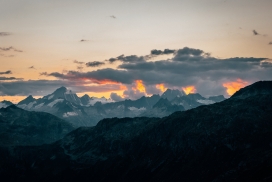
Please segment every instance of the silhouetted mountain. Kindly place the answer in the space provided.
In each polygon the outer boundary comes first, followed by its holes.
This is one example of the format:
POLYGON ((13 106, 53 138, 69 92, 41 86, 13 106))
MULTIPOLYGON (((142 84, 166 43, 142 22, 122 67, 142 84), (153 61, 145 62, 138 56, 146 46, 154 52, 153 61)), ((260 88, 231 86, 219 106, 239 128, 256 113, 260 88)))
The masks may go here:
POLYGON ((13 103, 9 101, 5 100, 4 100, 0 102, 0 108, 5 108, 11 105, 13 105, 13 103))
MULTIPOLYGON (((80 128, 70 133, 61 140, 53 144, 39 147, 16 147, 12 150, 0 149, 0 166, 6 170, 0 170, 1 177, 9 177, 13 179, 28 180, 42 180, 46 181, 59 180, 73 180, 81 181, 85 180, 104 181, 271 181, 272 177, 272 98, 271 94, 272 90, 270 86, 263 89, 264 85, 257 85, 263 91, 259 91, 254 87, 247 87, 247 97, 233 97, 222 102, 198 107, 187 111, 177 112, 165 118, 141 118, 105 119, 101 121, 94 127, 80 128)), ((272 85, 271 81, 265 84, 272 85)))
POLYGON ((272 95, 272 88, 271 81, 260 81, 253 84, 243 88, 238 91, 234 94, 233 94, 231 98, 244 98, 257 95, 272 95))
POLYGON ((0 109, 0 134, 1 138, 0 142, 0 146, 5 145, 40 145, 46 143, 51 143, 60 139, 74 128, 67 122, 56 117, 50 114, 41 112, 32 112, 26 111, 15 106, 15 105, 8 106, 10 107, 0 109))

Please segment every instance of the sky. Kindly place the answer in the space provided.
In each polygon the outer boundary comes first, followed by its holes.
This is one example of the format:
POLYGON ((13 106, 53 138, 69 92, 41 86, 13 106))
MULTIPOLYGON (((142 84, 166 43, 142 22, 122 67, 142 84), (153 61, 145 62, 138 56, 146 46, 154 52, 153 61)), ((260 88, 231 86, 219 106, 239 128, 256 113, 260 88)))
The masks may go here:
POLYGON ((0 0, 0 101, 6 99, 16 103, 30 94, 37 98, 51 93, 61 86, 65 86, 82 96, 87 93, 91 96, 111 98, 115 100, 129 99, 136 99, 145 95, 160 94, 168 88, 183 90, 187 93, 199 93, 204 96, 218 95, 231 96, 236 90, 259 80, 272 80, 272 33, 271 12, 272 0, 151 0, 147 1, 139 0, 31 0, 0 0))

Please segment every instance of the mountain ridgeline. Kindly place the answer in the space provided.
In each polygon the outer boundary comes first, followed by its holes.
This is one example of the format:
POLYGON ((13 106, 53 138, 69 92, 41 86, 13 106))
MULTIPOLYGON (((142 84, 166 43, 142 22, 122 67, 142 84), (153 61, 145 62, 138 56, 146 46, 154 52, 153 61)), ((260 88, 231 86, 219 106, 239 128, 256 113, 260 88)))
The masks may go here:
POLYGON ((30 96, 18 103, 17 106, 23 109, 31 111, 40 111, 50 113, 58 117, 67 121, 75 127, 86 126, 95 126, 100 119, 118 117, 118 118, 143 116, 152 117, 164 117, 169 115, 176 111, 182 111, 194 108, 203 105, 211 104, 217 102, 219 102, 225 99, 223 96, 210 97, 209 99, 205 98, 198 94, 192 94, 186 95, 183 91, 167 89, 162 95, 153 95, 149 98, 144 96, 136 100, 127 100, 116 102, 110 99, 103 98, 90 97, 86 94, 81 97, 64 87, 60 87, 54 92, 40 99, 36 99, 30 96))
POLYGON ((47 143, 51 143, 56 141, 64 137, 68 133, 74 129, 71 124, 57 117, 47 113, 41 112, 34 112, 26 111, 15 106, 16 105, 12 105, 5 108, 0 108, 0 146, 29 145, 39 145, 47 143))
MULTIPOLYGON (((218 103, 204 105, 185 111, 178 111, 166 117, 160 118, 143 117, 102 119, 95 127, 81 127, 67 134, 63 139, 51 144, 31 147, 19 146, 10 149, 0 148, 0 174, 3 178, 8 177, 12 180, 51 181, 67 180, 72 181, 191 181, 272 181, 272 81, 261 81, 240 90, 230 98, 218 103)), ((169 104, 166 99, 162 98, 152 109, 169 104)), ((199 100, 203 99, 197 95, 193 95, 199 100)))

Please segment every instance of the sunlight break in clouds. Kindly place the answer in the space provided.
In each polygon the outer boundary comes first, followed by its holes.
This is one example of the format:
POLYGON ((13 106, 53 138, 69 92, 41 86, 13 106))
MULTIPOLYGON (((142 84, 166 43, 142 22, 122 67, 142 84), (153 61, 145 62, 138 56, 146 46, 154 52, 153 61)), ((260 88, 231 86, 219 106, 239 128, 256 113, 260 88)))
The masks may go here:
POLYGON ((144 85, 142 80, 135 80, 136 86, 136 88, 133 88, 134 91, 138 90, 139 92, 146 93, 146 89, 144 85))
POLYGON ((156 88, 162 92, 165 92, 167 89, 163 83, 162 84, 158 84, 157 83, 156 88))
POLYGON ((237 80, 233 82, 229 82, 223 83, 223 87, 227 88, 226 89, 227 94, 230 96, 232 95, 241 88, 242 88, 248 85, 248 82, 244 81, 243 80, 238 78, 237 80))
POLYGON ((195 86, 189 86, 185 87, 182 87, 182 89, 187 95, 191 93, 196 93, 196 89, 195 86))

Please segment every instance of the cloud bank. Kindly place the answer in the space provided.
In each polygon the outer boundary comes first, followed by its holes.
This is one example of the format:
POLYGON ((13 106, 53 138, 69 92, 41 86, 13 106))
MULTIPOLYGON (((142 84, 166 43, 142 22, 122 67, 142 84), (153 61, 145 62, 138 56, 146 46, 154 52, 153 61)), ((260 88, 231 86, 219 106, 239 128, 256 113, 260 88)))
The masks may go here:
MULTIPOLYGON (((237 79, 249 84, 259 80, 267 80, 272 78, 272 62, 266 58, 242 57, 237 57, 222 59, 211 56, 211 54, 199 49, 185 47, 177 50, 170 49, 160 50, 153 49, 150 55, 159 55, 168 54, 173 56, 171 59, 155 61, 150 61, 148 56, 140 56, 134 55, 128 56, 122 55, 115 58, 108 59, 108 64, 118 61, 121 63, 116 69, 112 68, 104 68, 93 71, 83 72, 72 70, 65 72, 40 73, 40 75, 56 78, 60 81, 42 81, 49 85, 55 89, 63 85, 75 88, 77 91, 84 92, 79 89, 85 90, 83 84, 89 83, 97 85, 91 88, 98 92, 104 90, 113 91, 124 90, 122 97, 115 94, 111 94, 112 100, 119 100, 125 98, 136 98, 144 95, 161 94, 166 88, 181 89, 189 86, 193 86, 197 92, 205 96, 216 95, 222 94, 228 96, 227 88, 223 84, 231 85, 232 82, 237 82, 237 79), (54 84, 58 82, 57 86, 54 84)), ((94 67, 107 64, 103 62, 96 61, 87 63, 86 66, 94 67)), ((19 84, 31 85, 35 82, 15 82, 14 84, 19 84)), ((45 86, 40 87, 46 90, 45 86)), ((39 82, 34 83, 38 84, 39 82)))

